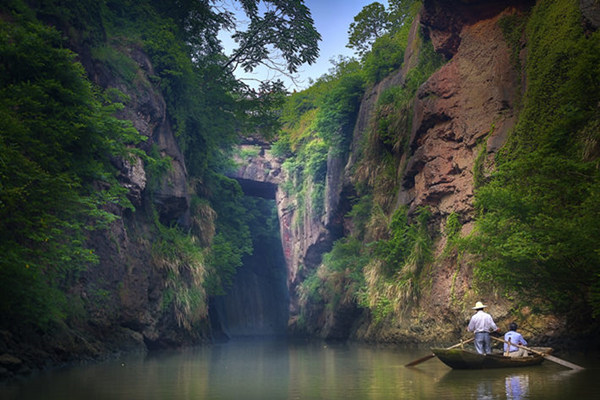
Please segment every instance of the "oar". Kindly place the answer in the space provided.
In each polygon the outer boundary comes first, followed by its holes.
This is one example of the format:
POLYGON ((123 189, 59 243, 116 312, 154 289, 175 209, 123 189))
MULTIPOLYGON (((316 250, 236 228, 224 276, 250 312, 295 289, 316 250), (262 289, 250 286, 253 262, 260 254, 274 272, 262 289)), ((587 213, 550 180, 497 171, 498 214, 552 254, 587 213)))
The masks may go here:
MULTIPOLYGON (((436 357, 434 353, 431 354, 413 361, 405 365, 405 367, 410 367, 416 365, 433 358, 436 357)), ((467 343, 471 342, 475 339, 473 338, 472 338, 465 341, 461 341, 461 342, 446 349, 447 350, 455 348, 462 346, 467 343)))
POLYGON ((515 346, 521 348, 539 355, 549 360, 574 370, 583 370, 584 368, 575 364, 543 352, 514 343, 508 342, 501 338, 493 337, 491 338, 500 341, 509 345, 515 346))

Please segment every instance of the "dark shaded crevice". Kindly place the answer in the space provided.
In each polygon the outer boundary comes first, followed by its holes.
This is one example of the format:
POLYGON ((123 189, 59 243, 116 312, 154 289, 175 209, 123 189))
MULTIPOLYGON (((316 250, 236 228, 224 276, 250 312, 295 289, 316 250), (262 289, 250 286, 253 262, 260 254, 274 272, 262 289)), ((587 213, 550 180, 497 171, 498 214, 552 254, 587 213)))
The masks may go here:
POLYGON ((287 271, 277 223, 273 223, 276 218, 275 201, 269 200, 255 199, 254 203, 259 207, 259 220, 251 228, 254 252, 244 257, 242 266, 238 268, 231 287, 227 290, 225 295, 212 297, 209 301, 209 315, 213 340, 222 341, 237 337, 252 336, 281 336, 286 334, 289 316, 289 294, 287 284, 287 271))
POLYGON ((246 196, 257 197, 267 199, 275 199, 276 189, 277 191, 277 185, 272 183, 255 181, 247 179, 241 178, 235 178, 241 186, 243 192, 246 196))

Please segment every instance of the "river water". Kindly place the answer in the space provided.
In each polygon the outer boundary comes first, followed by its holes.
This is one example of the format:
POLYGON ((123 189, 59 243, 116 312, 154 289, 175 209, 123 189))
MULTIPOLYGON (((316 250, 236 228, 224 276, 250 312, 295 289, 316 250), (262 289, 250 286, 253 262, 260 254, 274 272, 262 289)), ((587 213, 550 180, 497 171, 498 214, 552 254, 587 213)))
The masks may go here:
POLYGON ((73 399, 92 400, 234 399, 516 399, 600 399, 600 362, 598 355, 582 354, 569 355, 568 360, 586 366, 586 370, 576 372, 546 360, 541 366, 509 369, 467 371, 450 369, 435 358, 411 368, 405 368, 404 364, 428 354, 428 348, 383 347, 359 344, 333 344, 324 342, 256 339, 245 339, 195 348, 125 357, 97 364, 73 366, 38 374, 21 382, 0 385, 0 399, 69 400, 73 399))

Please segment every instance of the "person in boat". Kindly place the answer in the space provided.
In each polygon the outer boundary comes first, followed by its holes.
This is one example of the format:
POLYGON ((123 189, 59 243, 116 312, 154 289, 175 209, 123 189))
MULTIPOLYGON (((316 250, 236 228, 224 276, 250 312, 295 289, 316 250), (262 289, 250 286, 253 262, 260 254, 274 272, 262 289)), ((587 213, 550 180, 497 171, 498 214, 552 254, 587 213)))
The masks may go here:
POLYGON ((474 332, 475 336, 474 344, 476 349, 479 354, 491 354, 491 342, 490 333, 499 331, 499 329, 494 322, 490 314, 483 311, 487 306, 482 303, 483 302, 478 301, 473 309, 477 311, 471 318, 467 328, 469 332, 474 332))
MULTIPOLYGON (((524 346, 526 346, 527 342, 519 332, 517 332, 518 326, 514 321, 509 324, 509 330, 504 336, 504 340, 508 342, 524 346)), ((528 352, 524 349, 513 345, 509 345, 505 343, 504 348, 505 355, 507 355, 510 357, 523 357, 528 356, 528 352)))

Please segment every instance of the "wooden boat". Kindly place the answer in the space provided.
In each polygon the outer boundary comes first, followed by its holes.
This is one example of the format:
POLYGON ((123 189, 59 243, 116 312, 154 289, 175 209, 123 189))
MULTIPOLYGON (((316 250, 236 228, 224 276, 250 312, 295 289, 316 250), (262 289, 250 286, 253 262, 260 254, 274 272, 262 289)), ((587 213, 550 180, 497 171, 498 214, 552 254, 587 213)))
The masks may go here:
MULTIPOLYGON (((432 351, 440 360, 450 367, 456 369, 478 369, 505 368, 520 367, 538 365, 544 361, 544 357, 538 354, 534 354, 524 357, 519 357, 513 358, 505 356, 501 353, 496 353, 484 355, 472 351, 459 348, 448 349, 440 348, 433 348, 432 351)), ((536 347, 532 348, 545 354, 550 354, 551 348, 536 347)))

